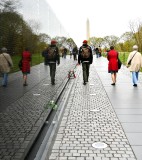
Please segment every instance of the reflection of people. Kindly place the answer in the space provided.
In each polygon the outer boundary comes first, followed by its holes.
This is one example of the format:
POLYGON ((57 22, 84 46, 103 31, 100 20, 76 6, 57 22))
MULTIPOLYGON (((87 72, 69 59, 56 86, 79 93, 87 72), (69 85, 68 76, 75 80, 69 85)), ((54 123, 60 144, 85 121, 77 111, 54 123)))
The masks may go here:
POLYGON ((30 68, 31 54, 28 48, 26 48, 24 52, 23 50, 22 57, 22 66, 23 80, 23 86, 27 86, 28 85, 27 82, 27 75, 30 74, 30 68))
POLYGON ((99 53, 99 57, 103 56, 102 55, 102 50, 100 46, 99 47, 98 49, 99 53))
POLYGON ((11 68, 13 65, 13 63, 11 57, 7 52, 7 49, 6 48, 2 48, 1 50, 0 59, 0 73, 1 73, 3 78, 2 82, 2 86, 5 87, 7 87, 8 79, 8 73, 9 73, 11 68))
POLYGON ((63 51, 63 56, 66 60, 67 50, 64 46, 63 51))
POLYGON ((140 52, 138 52, 138 46, 136 45, 133 46, 133 50, 129 55, 127 61, 127 65, 128 67, 128 63, 131 59, 131 63, 129 69, 131 73, 132 71, 132 76, 133 86, 136 87, 137 87, 139 73, 140 69, 142 66, 142 56, 140 52))
POLYGON ((96 58, 99 58, 100 57, 99 50, 97 47, 95 50, 96 54, 96 58))
POLYGON ((92 64, 93 58, 92 51, 91 47, 87 44, 87 40, 85 40, 84 39, 83 44, 79 49, 78 62, 78 64, 82 63, 83 77, 83 79, 84 83, 83 83, 85 86, 88 81, 89 77, 89 72, 90 64, 92 64))
POLYGON ((110 85, 115 85, 116 81, 117 74, 118 70, 118 53, 115 49, 114 51, 114 47, 112 46, 111 45, 110 50, 107 55, 107 58, 109 62, 108 65, 108 72, 111 73, 112 82, 114 82, 110 85))
POLYGON ((70 49, 70 60, 72 57, 72 48, 70 47, 69 51, 70 49))
POLYGON ((56 45, 57 42, 54 40, 53 41, 52 39, 51 44, 47 49, 47 63, 49 64, 50 70, 51 84, 54 85, 55 85, 55 78, 56 66, 56 62, 59 66, 60 62, 59 50, 58 47, 56 45))
POLYGON ((47 65, 47 59, 46 61, 47 52, 47 48, 46 46, 42 52, 42 57, 44 57, 44 65, 47 65))
POLYGON ((77 56, 78 52, 77 46, 75 46, 72 51, 74 59, 75 60, 77 60, 77 56))

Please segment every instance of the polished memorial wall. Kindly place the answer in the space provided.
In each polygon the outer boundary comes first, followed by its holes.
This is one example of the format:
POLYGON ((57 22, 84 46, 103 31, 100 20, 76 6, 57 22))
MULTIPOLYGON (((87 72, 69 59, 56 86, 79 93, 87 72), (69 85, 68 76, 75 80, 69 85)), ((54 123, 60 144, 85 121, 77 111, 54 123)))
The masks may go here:
POLYGON ((34 53, 41 52, 45 46, 51 42, 51 39, 55 39, 60 43, 58 43, 60 48, 61 45, 67 45, 67 43, 63 44, 64 40, 70 38, 68 34, 56 15, 46 0, 2 0, 0 3, 0 50, 3 46, 8 49, 8 53, 12 55, 18 55, 23 52, 24 48, 29 48, 32 53, 34 53))
POLYGON ((36 23, 38 30, 39 33, 43 33, 47 34, 52 37, 59 36, 69 37, 68 33, 62 25, 55 13, 50 6, 46 0, 22 0, 22 4, 20 10, 20 11, 23 16, 25 20, 29 21, 29 23, 34 22, 32 23, 36 23))

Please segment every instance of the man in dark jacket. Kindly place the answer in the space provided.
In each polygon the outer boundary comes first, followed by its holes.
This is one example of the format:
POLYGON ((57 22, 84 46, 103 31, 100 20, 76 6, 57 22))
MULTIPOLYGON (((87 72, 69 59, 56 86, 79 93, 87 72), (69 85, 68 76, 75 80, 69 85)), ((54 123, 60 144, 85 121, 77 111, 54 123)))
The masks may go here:
POLYGON ((76 45, 73 49, 72 53, 73 53, 74 60, 77 60, 77 56, 78 52, 77 46, 76 45))
POLYGON ((56 45, 57 42, 54 40, 53 41, 52 39, 51 44, 47 49, 47 60, 46 58, 47 63, 49 66, 50 70, 51 84, 54 85, 55 85, 55 78, 56 66, 56 62, 59 66, 60 62, 59 50, 58 47, 56 45))
POLYGON ((46 57, 47 55, 47 47, 45 47, 41 54, 42 54, 42 57, 44 57, 44 65, 47 65, 46 57))
POLYGON ((87 44, 87 40, 85 40, 84 39, 83 44, 79 49, 78 62, 78 64, 82 63, 83 76, 83 80, 85 82, 83 83, 85 86, 87 81, 88 83, 89 73, 90 64, 92 64, 93 60, 93 56, 91 47, 87 44))

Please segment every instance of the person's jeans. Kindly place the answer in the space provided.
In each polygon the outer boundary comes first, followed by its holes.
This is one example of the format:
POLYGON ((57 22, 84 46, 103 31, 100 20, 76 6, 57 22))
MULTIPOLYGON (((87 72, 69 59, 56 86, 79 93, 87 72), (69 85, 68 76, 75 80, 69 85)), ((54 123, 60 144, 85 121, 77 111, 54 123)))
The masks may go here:
POLYGON ((84 82, 88 82, 89 74, 89 72, 90 64, 85 62, 86 63, 82 63, 83 76, 83 80, 84 82))
POLYGON ((66 54, 64 54, 64 58, 66 59, 66 54))
POLYGON ((99 54, 97 52, 96 57, 97 58, 99 58, 99 54))
POLYGON ((3 77, 2 81, 2 85, 5 86, 7 86, 8 78, 8 73, 2 73, 2 77, 3 77))
POLYGON ((56 63, 49 63, 50 71, 51 83, 55 83, 55 77, 56 67, 56 63))
POLYGON ((139 72, 132 72, 132 78, 133 84, 137 84, 138 82, 138 78, 139 72))

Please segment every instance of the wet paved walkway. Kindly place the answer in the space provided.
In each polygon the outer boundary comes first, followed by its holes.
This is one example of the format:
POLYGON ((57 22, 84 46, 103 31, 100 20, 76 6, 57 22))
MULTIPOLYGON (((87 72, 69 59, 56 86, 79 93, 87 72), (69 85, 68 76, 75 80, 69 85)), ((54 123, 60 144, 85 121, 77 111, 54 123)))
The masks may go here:
POLYGON ((56 137, 52 142, 53 146, 51 150, 51 154, 48 153, 46 157, 42 157, 42 159, 57 160, 137 160, 142 160, 142 143, 141 139, 142 135, 142 90, 141 81, 137 88, 133 88, 131 81, 131 77, 128 69, 123 66, 122 67, 118 74, 116 86, 111 86, 111 78, 107 71, 107 60, 103 57, 99 59, 94 59, 94 62, 90 69, 90 76, 88 84, 85 87, 82 83, 82 73, 80 65, 78 68, 80 71, 76 79, 74 84, 62 119, 59 126, 56 137), (94 148, 92 144, 98 142, 102 142, 108 145, 103 149, 94 148))
POLYGON ((47 109, 47 104, 52 100, 56 101, 59 93, 66 82, 68 78, 67 78, 69 70, 75 67, 76 63, 68 58, 66 59, 61 59, 61 64, 57 66, 56 81, 56 85, 52 86, 50 80, 49 71, 48 67, 41 64, 31 68, 31 73, 28 77, 28 86, 23 88, 22 81, 22 76, 21 72, 14 73, 9 76, 9 83, 7 88, 0 87, 0 160, 21 160, 25 158, 25 156, 29 150, 39 132, 45 121, 49 113, 49 109, 47 109))
MULTIPOLYGON (((58 124, 59 129, 56 135, 56 137, 52 142, 53 146, 50 157, 46 156, 46 160, 117 160, 142 160, 142 100, 142 76, 140 76, 140 83, 136 89, 132 86, 130 74, 127 68, 123 67, 118 74, 116 86, 111 86, 111 81, 110 74, 107 73, 107 60, 102 57, 98 59, 94 58, 94 62, 91 66, 89 83, 85 86, 82 83, 82 71, 81 66, 77 66, 77 78, 72 80, 73 82, 72 89, 60 124, 58 124), (107 148, 102 149, 98 149, 91 147, 94 142, 103 142, 107 144, 107 148)), ((55 99, 67 79, 67 73, 69 69, 74 67, 77 63, 69 59, 61 60, 61 65, 57 67, 57 75, 56 85, 54 86, 50 85, 49 69, 44 67, 43 63, 33 68, 28 78, 29 86, 23 89, 22 82, 22 76, 20 72, 13 74, 9 77, 9 86, 5 88, 0 87, 0 160, 22 160, 25 156, 44 122, 48 114, 48 111, 45 106, 51 99, 55 99)))

